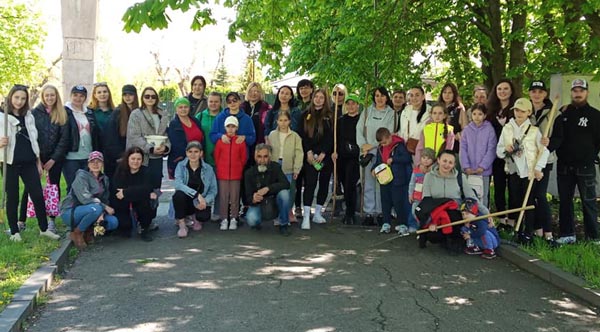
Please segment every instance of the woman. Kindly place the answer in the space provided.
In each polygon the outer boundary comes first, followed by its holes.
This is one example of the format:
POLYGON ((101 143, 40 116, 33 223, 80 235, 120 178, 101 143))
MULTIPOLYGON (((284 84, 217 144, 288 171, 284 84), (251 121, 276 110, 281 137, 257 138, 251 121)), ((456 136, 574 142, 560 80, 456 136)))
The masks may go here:
MULTIPOLYGON (((206 135, 210 133, 215 120, 217 116, 222 110, 222 95, 218 92, 211 92, 208 97, 208 108, 203 111, 195 116, 199 121, 201 125, 202 132, 206 135)), ((205 153, 203 153, 205 162, 214 167, 215 167, 214 153, 215 145, 211 140, 205 137, 204 143, 205 153)))
POLYGON ((93 111, 100 133, 100 137, 105 138, 105 129, 111 115, 115 107, 113 101, 111 92, 106 82, 102 82, 100 83, 95 83, 92 92, 91 101, 88 107, 93 111))
MULTIPOLYGON (((56 184, 60 196, 60 182, 62 167, 69 145, 69 141, 67 119, 67 114, 64 108, 57 87, 50 85, 45 85, 41 92, 41 103, 36 106, 31 112, 35 120, 35 124, 38 134, 38 144, 40 151, 40 158, 42 165, 42 169, 47 172, 47 184, 56 184)), ((20 219, 19 223, 25 223, 26 217, 27 204, 29 193, 25 188, 22 196, 20 212, 20 219)), ((55 220, 55 216, 48 215, 48 230, 56 234, 55 220)))
POLYGON ((339 83, 334 86, 332 93, 331 108, 338 119, 345 114, 345 110, 344 106, 345 98, 347 94, 347 90, 344 84, 339 83))
POLYGON ((206 81, 203 76, 197 75, 192 78, 191 83, 191 89, 192 91, 187 97, 190 103, 190 116, 193 117, 201 112, 207 108, 207 98, 205 94, 206 85, 206 81))
POLYGON ((166 132, 169 122, 168 116, 163 110, 158 107, 159 101, 159 96, 155 89, 151 87, 146 87, 142 92, 142 101, 140 107, 132 112, 128 121, 126 147, 128 149, 134 146, 140 147, 144 152, 144 160, 143 164, 148 167, 149 178, 153 190, 160 191, 163 171, 163 163, 162 158, 170 152, 171 144, 167 138, 165 142, 159 146, 155 146, 147 141, 146 136, 153 135, 166 136, 166 132))
POLYGON ((35 120, 29 109, 29 94, 26 86, 20 85, 15 85, 11 89, 7 97, 5 110, 0 110, 4 114, 0 114, 0 127, 3 134, 0 139, 0 161, 6 163, 5 186, 6 204, 6 212, 11 234, 10 241, 21 242, 20 231, 26 226, 18 224, 17 215, 19 204, 19 177, 29 191, 29 194, 34 205, 40 231, 40 235, 57 241, 60 237, 48 230, 48 226, 40 178, 42 167, 38 142, 38 134, 35 124, 35 120), (5 132, 5 128, 9 129, 5 132))
POLYGON ((190 103, 188 99, 184 97, 181 97, 175 100, 174 105, 176 111, 176 115, 171 121, 167 130, 167 134, 171 143, 171 149, 168 158, 168 165, 167 163, 169 177, 173 180, 176 164, 185 157, 185 150, 188 142, 197 141, 202 144, 204 141, 204 134, 201 128, 201 123, 194 117, 190 117, 190 103))
POLYGON ((406 105, 406 92, 402 90, 394 90, 392 94, 392 102, 394 111, 400 115, 403 110, 405 109, 406 105))
POLYGON ((295 100, 292 88, 286 85, 284 85, 278 90, 273 108, 267 112, 264 126, 265 128, 265 137, 268 137, 271 132, 277 128, 277 120, 280 112, 287 112, 290 116, 291 120, 290 127, 294 132, 298 132, 298 127, 302 114, 301 110, 294 104, 295 100))
MULTIPOLYGON (((241 107, 247 115, 251 117, 256 135, 256 140, 255 144, 265 143, 265 129, 264 125, 267 114, 271 107, 264 99, 264 92, 260 84, 256 82, 253 82, 248 85, 245 97, 245 100, 241 107)), ((247 141, 248 146, 251 147, 250 151, 253 152, 254 143, 249 145, 247 141)))
POLYGON ((297 86, 297 90, 298 102, 297 104, 299 108, 303 112, 307 110, 309 105, 310 105, 315 87, 312 81, 307 79, 303 79, 298 82, 297 86))
POLYGON ((320 224, 325 223, 326 219, 321 215, 323 205, 327 197, 329 188, 329 181, 332 173, 333 167, 331 156, 333 149, 334 136, 332 119, 333 115, 330 109, 326 90, 322 89, 318 89, 314 94, 310 105, 308 109, 304 114, 300 123, 299 134, 302 139, 302 144, 304 153, 305 189, 303 195, 303 220, 301 226, 302 229, 310 229, 310 211, 312 204, 315 190, 318 184, 318 190, 315 211, 312 222, 320 224))
POLYGON ((460 150, 459 146, 462 129, 468 125, 468 121, 465 109, 460 100, 460 97, 456 85, 452 83, 446 83, 442 88, 440 96, 438 98, 438 103, 445 105, 448 114, 447 123, 453 127, 455 144, 452 150, 456 153, 460 150))
POLYGON ((179 227, 178 234, 180 238, 186 237, 188 232, 186 224, 188 220, 192 220, 192 226, 195 231, 201 230, 203 222, 209 221, 211 216, 211 207, 214 203, 217 192, 217 184, 215 175, 212 167, 206 163, 202 161, 202 145, 197 141, 192 141, 187 144, 186 151, 186 158, 178 163, 175 172, 175 193, 172 199, 172 205, 176 222, 179 227))
MULTIPOLYGON (((391 133, 395 130, 394 125, 397 119, 397 115, 392 106, 391 99, 387 90, 385 87, 377 87, 372 94, 372 103, 360 116, 355 130, 356 134, 356 142, 360 149, 361 159, 366 160, 371 159, 365 169, 371 170, 377 151, 378 143, 376 137, 376 133, 379 128, 383 127, 387 128, 391 133)), ((382 214, 380 194, 377 188, 376 179, 369 170, 363 173, 364 179, 364 204, 363 209, 366 214, 363 224, 369 226, 375 226, 375 216, 382 214)))
POLYGON ((81 85, 76 85, 71 90, 70 101, 65 104, 65 108, 68 116, 70 144, 63 168, 63 173, 67 186, 67 192, 70 191, 72 183, 78 170, 87 168, 87 158, 92 151, 99 151, 100 142, 99 131, 93 112, 84 105, 87 95, 87 89, 81 85))
MULTIPOLYGON (((482 204, 478 201, 475 193, 469 185, 467 178, 463 173, 459 173, 456 168, 456 156, 452 150, 446 150, 441 153, 437 159, 430 172, 426 173, 423 184, 423 200, 419 206, 421 211, 425 211, 426 209, 430 212, 442 204, 446 204, 448 199, 456 204, 449 204, 448 216, 450 217, 450 221, 457 221, 463 218, 458 208, 465 198, 470 198, 478 202, 479 211, 481 215, 489 214, 489 210, 482 204)), ((458 233, 460 225, 449 230, 425 233, 428 235, 419 239, 420 246, 424 247, 427 240, 439 240, 443 234, 449 235, 458 236, 458 242, 463 243, 462 239, 458 233)), ((421 216, 420 220, 422 225, 426 223, 421 216)))
POLYGON ((126 148, 127 127, 131 112, 139 107, 139 103, 137 93, 137 89, 132 85, 124 85, 122 88, 122 102, 111 115, 106 126, 105 133, 105 140, 103 145, 105 160, 105 174, 111 178, 114 174, 118 160, 120 159, 126 148))
POLYGON ((112 187, 111 202, 114 209, 114 213, 119 221, 119 229, 122 235, 126 237, 131 237, 132 229, 136 227, 139 221, 141 229, 141 239, 148 242, 153 240, 150 227, 151 222, 154 217, 151 200, 157 200, 157 195, 150 184, 148 171, 146 167, 142 165, 144 155, 144 151, 138 147, 130 147, 123 155, 117 167, 114 178, 112 187))
MULTIPOLYGON (((493 125, 498 140, 503 128, 510 119, 514 117, 512 107, 517 98, 516 91, 512 82, 507 79, 501 79, 494 87, 486 105, 488 109, 488 113, 486 119, 493 125)), ((507 210, 506 193, 508 182, 508 177, 505 170, 505 160, 501 158, 495 158, 492 168, 492 174, 493 178, 492 182, 494 186, 494 200, 496 211, 502 211, 507 210)), ((500 222, 499 228, 503 227, 513 229, 515 221, 504 216, 500 222)))
MULTIPOLYGON (((410 95, 409 104, 401 114, 399 135, 404 139, 410 152, 414 154, 415 150, 411 148, 412 145, 416 146, 420 137, 424 127, 430 118, 430 113, 431 107, 425 102, 425 90, 420 86, 414 86, 409 91, 410 95)), ((421 161, 413 159, 414 163, 417 164, 421 161)))
POLYGON ((91 242, 93 238, 93 229, 96 222, 103 224, 104 228, 108 230, 113 230, 117 228, 118 224, 117 218, 114 215, 114 210, 109 204, 109 178, 102 173, 103 161, 104 159, 102 153, 98 151, 92 151, 88 157, 88 169, 84 169, 78 170, 70 191, 61 204, 61 214, 63 222, 71 229, 70 238, 79 249, 83 249, 87 246, 86 241, 91 242))

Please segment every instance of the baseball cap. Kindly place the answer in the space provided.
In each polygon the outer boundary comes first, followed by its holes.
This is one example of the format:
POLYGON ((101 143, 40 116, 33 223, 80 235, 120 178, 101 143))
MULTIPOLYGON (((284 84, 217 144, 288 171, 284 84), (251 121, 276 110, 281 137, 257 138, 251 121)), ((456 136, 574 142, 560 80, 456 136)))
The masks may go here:
POLYGON ((360 104, 360 98, 355 94, 348 94, 345 100, 345 102, 349 102, 347 101, 351 100, 357 103, 358 104, 360 104))
POLYGON ((478 205, 478 201, 472 198, 466 198, 463 202, 460 207, 461 212, 464 211, 468 212, 476 216, 479 214, 478 205))
POLYGON ((126 94, 137 95, 137 90, 135 86, 130 84, 129 84, 122 86, 122 94, 126 94))
POLYGON ((586 80, 578 78, 578 79, 573 80, 571 86, 571 90, 575 88, 581 88, 585 90, 588 90, 588 84, 586 80))
POLYGON ((234 116, 230 116, 226 118, 224 125, 226 128, 229 125, 236 125, 234 126, 239 127, 239 123, 238 119, 234 116))
POLYGON ((201 151, 204 149, 199 141, 191 141, 187 144, 186 148, 186 152, 187 151, 192 148, 196 148, 200 150, 201 151))
POLYGON ((536 89, 541 89, 539 90, 547 91, 547 89, 544 82, 540 80, 536 80, 532 82, 531 83, 529 87, 529 91, 536 89))
POLYGON ((104 158, 102 153, 98 151, 93 151, 89 154, 88 161, 89 162, 93 160, 98 159, 101 161, 104 161, 104 158))
POLYGON ((531 102, 529 99, 525 98, 520 98, 516 100, 514 106, 510 109, 519 109, 525 111, 532 112, 533 107, 531 102))
POLYGON ((87 89, 82 85, 75 85, 71 90, 71 94, 76 93, 80 93, 87 97, 87 89))
POLYGON ((238 93, 236 92, 230 92, 226 95, 225 100, 226 101, 231 97, 233 97, 237 99, 238 101, 241 100, 241 99, 238 93))

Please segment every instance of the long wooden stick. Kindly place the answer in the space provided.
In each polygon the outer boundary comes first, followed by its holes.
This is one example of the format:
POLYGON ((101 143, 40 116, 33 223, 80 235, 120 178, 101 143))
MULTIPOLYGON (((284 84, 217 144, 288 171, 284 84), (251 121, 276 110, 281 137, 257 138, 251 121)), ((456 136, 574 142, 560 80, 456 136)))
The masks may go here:
MULTIPOLYGON (((464 219, 446 224, 442 225, 436 225, 436 231, 443 228, 464 224, 466 223, 497 216, 528 210, 534 209, 536 207, 532 205, 528 206, 492 213, 467 219, 464 219)), ((421 234, 426 233, 431 231, 427 228, 428 229, 422 229, 417 231, 416 234, 421 234)))
MULTIPOLYGON (((360 166, 361 191, 360 200, 360 212, 361 218, 364 218, 364 210, 365 180, 366 175, 365 172, 365 168, 360 166)), ((366 108, 368 107, 368 96, 370 89, 370 83, 368 83, 365 95, 365 108, 362 112, 366 112, 366 108)), ((366 126, 364 126, 363 129, 363 136, 364 134, 366 140, 366 126)), ((362 147, 360 147, 361 151, 362 154, 362 147)), ((366 113, 365 116, 367 115, 366 113)), ((367 120, 366 118, 365 121, 367 120)))
POLYGON ((334 91, 335 95, 334 97, 335 101, 334 120, 333 126, 334 136, 334 153, 336 157, 333 161, 333 211, 332 215, 334 215, 336 210, 337 192, 337 134, 337 129, 338 107, 338 96, 341 89, 338 87, 336 91, 334 91))
MULTIPOLYGON (((4 147, 3 152, 2 175, 2 199, 0 203, 0 222, 3 226, 3 232, 4 230, 4 223, 6 219, 6 193, 7 171, 8 147, 8 145, 4 147)), ((4 112, 4 129, 3 136, 8 137, 8 122, 9 122, 7 110, 5 108, 4 112)))
MULTIPOLYGON (((548 116, 548 125, 545 129, 542 137, 548 137, 551 128, 552 128, 558 108, 559 97, 556 95, 554 103, 548 116)), ((526 206, 530 195, 535 178, 533 175, 533 170, 529 170, 530 174, 529 173, 530 177, 527 189, 522 205, 522 208, 526 206)), ((516 225, 514 230, 518 232, 524 216, 525 210, 521 210, 519 214, 516 225)), ((544 150, 542 148, 538 153, 534 165, 535 168, 542 155, 544 150)))

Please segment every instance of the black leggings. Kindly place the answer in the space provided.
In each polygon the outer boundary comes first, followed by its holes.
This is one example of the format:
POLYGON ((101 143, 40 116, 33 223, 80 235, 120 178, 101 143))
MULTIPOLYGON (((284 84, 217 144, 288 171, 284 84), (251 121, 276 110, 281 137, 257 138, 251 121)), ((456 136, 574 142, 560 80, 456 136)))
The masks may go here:
POLYGON ((323 166, 321 170, 317 171, 314 166, 304 163, 304 182, 305 188, 303 196, 304 206, 311 206, 313 201, 315 190, 318 182, 319 186, 317 196, 317 205, 323 205, 326 201, 329 190, 329 183, 333 168, 333 164, 331 159, 328 156, 323 162, 323 166))
POLYGON ((31 163, 7 165, 6 184, 6 194, 7 216, 12 235, 19 232, 18 227, 18 216, 17 214, 19 206, 19 176, 22 180, 26 190, 29 194, 34 205, 36 216, 38 220, 38 224, 41 231, 46 231, 48 226, 44 199, 38 170, 35 162, 29 162, 31 163))
POLYGON ((302 189, 304 185, 304 164, 295 180, 296 182, 295 203, 295 205, 298 209, 298 207, 302 207, 302 189))
POLYGON ((343 186, 344 199, 346 207, 346 216, 353 216, 356 211, 357 195, 357 184, 360 178, 360 172, 358 158, 345 158, 338 160, 337 165, 339 166, 338 171, 338 182, 342 184, 343 186))
MULTIPOLYGON (((508 176, 504 169, 505 165, 505 161, 502 159, 496 158, 493 163, 492 170, 493 174, 494 196, 494 200, 495 204, 496 212, 503 211, 507 209, 506 199, 506 195, 508 176)), ((510 192, 509 194, 509 200, 510 198, 510 192)))
POLYGON ((196 219, 200 222, 205 222, 210 221, 211 213, 211 209, 209 205, 203 210, 199 210, 193 205, 193 201, 195 197, 191 197, 179 190, 175 192, 172 198, 173 205, 175 213, 175 217, 177 220, 182 219, 189 215, 195 215, 196 219))
POLYGON ((155 215, 155 211, 151 207, 149 198, 147 198, 132 202, 128 201, 115 199, 111 202, 112 206, 115 211, 115 216, 117 217, 119 224, 118 228, 122 231, 131 231, 133 222, 132 213, 136 215, 142 229, 146 229, 150 224, 155 215))
MULTIPOLYGON (((55 163, 48 173, 48 177, 51 184, 56 184, 58 188, 59 199, 60 201, 60 196, 61 192, 60 187, 60 182, 62 167, 62 162, 55 162, 55 163)), ((27 189, 24 189, 20 204, 19 217, 19 221, 26 221, 26 214, 28 197, 29 193, 28 193, 27 189)), ((42 165, 46 162, 42 161, 42 165)))

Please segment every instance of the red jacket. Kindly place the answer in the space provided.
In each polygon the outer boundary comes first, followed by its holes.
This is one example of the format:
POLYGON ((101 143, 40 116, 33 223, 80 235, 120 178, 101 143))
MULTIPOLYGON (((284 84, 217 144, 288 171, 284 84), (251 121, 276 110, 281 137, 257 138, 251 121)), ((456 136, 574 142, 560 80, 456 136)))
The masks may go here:
POLYGON ((216 176, 218 180, 242 180, 243 170, 247 160, 247 150, 245 141, 239 144, 235 143, 237 136, 230 137, 231 143, 226 145, 220 138, 217 142, 215 147, 214 154, 216 169, 216 176))
MULTIPOLYGON (((437 207, 431 213, 431 222, 427 227, 432 224, 438 226, 449 224, 451 223, 450 217, 448 215, 447 210, 457 210, 459 207, 456 201, 452 200, 437 207)), ((441 229, 442 233, 447 235, 452 233, 452 227, 445 227, 441 229)))

